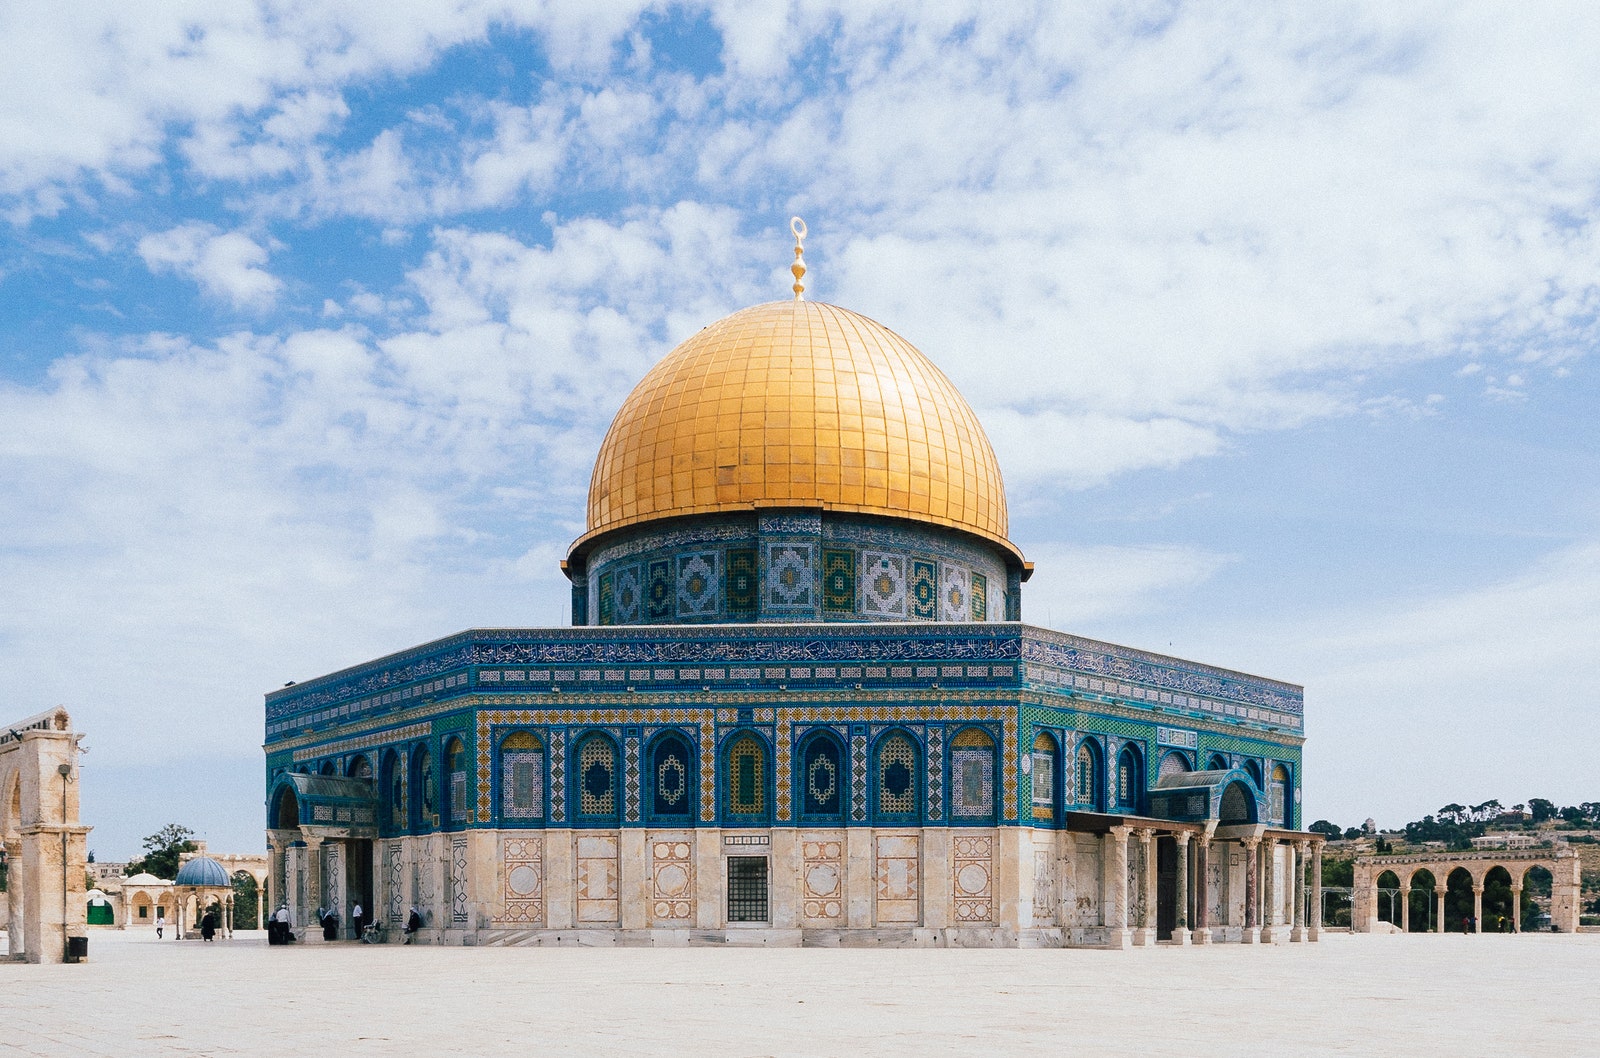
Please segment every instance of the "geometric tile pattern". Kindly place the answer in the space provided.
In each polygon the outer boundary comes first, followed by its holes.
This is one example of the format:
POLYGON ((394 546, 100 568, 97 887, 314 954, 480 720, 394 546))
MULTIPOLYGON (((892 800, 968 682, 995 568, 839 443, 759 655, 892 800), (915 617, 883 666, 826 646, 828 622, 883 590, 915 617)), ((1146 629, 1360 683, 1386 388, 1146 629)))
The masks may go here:
POLYGON ((682 926, 693 923, 695 887, 692 834, 654 833, 651 838, 651 912, 654 926, 682 926))
POLYGON ((916 619, 934 620, 937 612, 937 600, 936 568, 934 563, 920 560, 912 560, 908 588, 909 616, 916 619))
POLYGON ((816 579, 816 546, 808 543, 771 543, 767 546, 765 573, 765 606, 775 611, 815 609, 814 583, 816 579))
POLYGON ((958 836, 952 842, 952 876, 955 919, 958 924, 989 924, 993 918, 994 901, 993 882, 993 837, 989 835, 975 836, 958 836))
MULTIPOLYGON (((561 823, 566 821, 565 771, 565 732, 555 729, 550 736, 550 817, 553 823, 561 823)), ((480 753, 486 750, 488 738, 488 725, 483 723, 484 715, 480 713, 480 724, 481 728, 479 741, 480 753)))
POLYGON ((584 834, 579 835, 576 840, 577 921, 588 924, 619 924, 619 910, 618 837, 614 834, 584 834))
POLYGON ((639 822, 641 815, 640 739, 636 736, 630 736, 624 740, 624 815, 628 822, 639 822))
POLYGON ((671 616, 674 597, 670 560, 661 559, 648 563, 645 591, 646 619, 652 621, 662 620, 671 616))
POLYGON ((953 747, 950 752, 951 798, 951 820, 992 821, 994 816, 994 785, 993 781, 994 755, 992 748, 953 747))
POLYGON ((616 572, 613 597, 614 613, 614 622, 618 624, 633 624, 639 621, 643 599, 638 567, 628 566, 616 572))
POLYGON ((501 859, 504 871, 503 902, 503 923, 538 926, 544 924, 544 890, 543 835, 529 837, 505 838, 501 859))
POLYGON ((941 581, 939 599, 939 616, 942 621, 964 621, 970 619, 970 605, 969 570, 949 563, 941 565, 941 581))
POLYGON ((852 807, 851 818, 855 821, 866 821, 867 758, 867 741, 865 735, 854 735, 851 744, 852 770, 852 807))
POLYGON ((907 734, 897 732, 884 739, 877 749, 877 815, 881 817, 909 816, 917 809, 917 760, 916 749, 907 734))
POLYGON ((867 551, 862 551, 862 610, 865 615, 881 617, 905 617, 906 611, 905 558, 899 555, 867 551))
POLYGON ((451 924, 456 927, 465 927, 469 922, 467 871, 467 839, 463 836, 452 838, 450 862, 450 894, 451 924))
POLYGON ((757 552, 753 549, 729 549, 727 556, 727 608, 729 616, 753 617, 757 612, 759 595, 757 575, 757 552))
POLYGON ((697 554, 681 556, 678 560, 677 585, 677 608, 679 616, 714 616, 717 612, 721 586, 720 563, 720 552, 710 551, 697 554))
POLYGON ((824 550, 823 555, 823 611, 828 613, 849 615, 856 612, 855 552, 850 550, 824 550))
POLYGON ((937 821, 943 818, 943 772, 944 756, 943 749, 944 729, 940 727, 929 727, 925 736, 927 764, 926 806, 928 820, 937 821))
POLYGON ((843 843, 840 839, 805 840, 802 844, 802 914, 807 924, 812 926, 843 925, 843 843))
POLYGON ((970 592, 970 600, 971 604, 970 615, 971 620, 979 622, 988 620, 987 609, 987 578, 982 574, 974 572, 971 579, 970 592))
POLYGON ((607 572, 600 577, 598 592, 598 623, 603 626, 616 624, 615 597, 614 586, 615 576, 613 572, 607 572))
POLYGON ((914 834, 878 834, 875 840, 875 871, 876 921, 878 925, 914 925, 920 921, 919 835, 914 834))

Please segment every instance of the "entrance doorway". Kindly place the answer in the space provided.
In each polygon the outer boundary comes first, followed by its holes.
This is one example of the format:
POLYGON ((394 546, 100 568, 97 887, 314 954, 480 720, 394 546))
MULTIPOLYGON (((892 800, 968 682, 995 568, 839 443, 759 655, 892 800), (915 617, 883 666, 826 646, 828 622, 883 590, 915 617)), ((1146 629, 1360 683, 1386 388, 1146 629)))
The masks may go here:
POLYGON ((1170 940, 1176 927, 1177 889, 1177 841, 1170 837, 1157 837, 1157 896, 1156 919, 1158 940, 1170 940))

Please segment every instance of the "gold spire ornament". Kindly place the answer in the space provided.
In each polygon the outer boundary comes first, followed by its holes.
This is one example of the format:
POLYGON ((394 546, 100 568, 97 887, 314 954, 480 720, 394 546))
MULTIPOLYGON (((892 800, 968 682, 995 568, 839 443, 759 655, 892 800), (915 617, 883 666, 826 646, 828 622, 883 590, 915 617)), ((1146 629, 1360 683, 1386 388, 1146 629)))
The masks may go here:
POLYGON ((807 233, 806 223, 799 216, 793 216, 791 220, 791 231, 795 237, 796 243, 794 248, 795 260, 790 269, 796 279, 793 288, 796 301, 803 301, 804 288, 803 277, 807 270, 803 260, 803 241, 807 233))

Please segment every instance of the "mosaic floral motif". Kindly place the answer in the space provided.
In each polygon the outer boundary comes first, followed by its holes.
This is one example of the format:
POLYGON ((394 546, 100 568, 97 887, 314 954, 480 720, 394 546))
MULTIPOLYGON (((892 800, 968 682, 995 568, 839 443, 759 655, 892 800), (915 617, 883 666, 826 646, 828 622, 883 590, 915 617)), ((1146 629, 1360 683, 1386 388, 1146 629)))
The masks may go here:
POLYGON ((754 815, 766 812, 765 792, 766 786, 766 754, 760 740, 753 735, 747 734, 737 737, 728 752, 727 763, 727 812, 731 815, 754 815))
POLYGON ((719 555, 714 551, 684 556, 678 558, 677 592, 677 607, 679 616, 713 616, 717 613, 720 590, 719 555))
POLYGON ((822 598, 823 608, 826 613, 842 615, 854 614, 856 609, 856 557, 854 552, 849 550, 824 550, 823 555, 823 581, 822 598))
POLYGON ((884 738, 878 749, 877 786, 878 799, 877 812, 880 817, 908 817, 915 812, 917 787, 916 778, 917 756, 915 747, 907 736, 897 733, 884 738))
POLYGON ((754 616, 757 611, 759 595, 757 573, 757 552, 753 549, 732 549, 728 552, 727 599, 728 614, 735 616, 754 616))
POLYGON ((939 602, 940 619, 944 621, 964 621, 969 619, 970 602, 969 573, 967 569, 950 564, 943 564, 941 568, 941 582, 939 602))
POLYGON ((815 552, 811 545, 778 543, 767 545, 766 587, 768 606, 780 609, 807 609, 813 607, 813 576, 815 552))
POLYGON ((614 619, 616 624, 632 624, 638 622, 643 600, 638 568, 633 566, 616 571, 614 585, 614 619))
POLYGON ((652 621, 666 619, 672 616, 674 595, 670 560, 651 561, 647 567, 645 594, 646 598, 646 618, 652 621))
POLYGON ((937 611, 936 584, 936 568, 934 563, 914 559, 911 563, 909 591, 910 617, 927 620, 934 620, 937 611))
POLYGON ((987 578, 984 574, 974 572, 971 577, 970 592, 970 615, 972 620, 980 622, 988 620, 987 593, 987 578))
POLYGON ((602 735, 591 735, 580 744, 577 757, 577 783, 579 787, 579 813, 585 816, 610 816, 616 814, 616 754, 614 745, 602 735))
POLYGON ((651 759, 652 788, 651 793, 651 813, 653 819, 688 819, 693 804, 692 793, 692 758, 686 745, 681 738, 669 735, 658 739, 652 748, 651 759))
POLYGON ((802 772, 804 787, 803 814, 813 818, 841 818, 843 805, 843 772, 839 744, 830 737, 820 736, 809 740, 805 747, 802 772))
POLYGON ((598 623, 603 626, 614 625, 616 621, 614 584, 614 573, 608 572, 602 574, 599 580, 598 591, 598 623))

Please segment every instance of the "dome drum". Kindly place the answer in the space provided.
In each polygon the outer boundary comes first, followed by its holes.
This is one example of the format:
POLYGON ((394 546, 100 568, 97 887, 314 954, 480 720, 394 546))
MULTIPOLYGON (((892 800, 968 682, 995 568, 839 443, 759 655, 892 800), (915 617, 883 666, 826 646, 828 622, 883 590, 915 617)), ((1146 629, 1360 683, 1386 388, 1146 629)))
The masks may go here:
POLYGON ((1003 551, 986 540, 936 527, 871 516, 789 509, 746 514, 693 516, 612 533, 585 558, 585 574, 574 574, 574 624, 606 625, 767 621, 906 621, 985 622, 1016 619, 1011 602, 1016 596, 1003 551))

